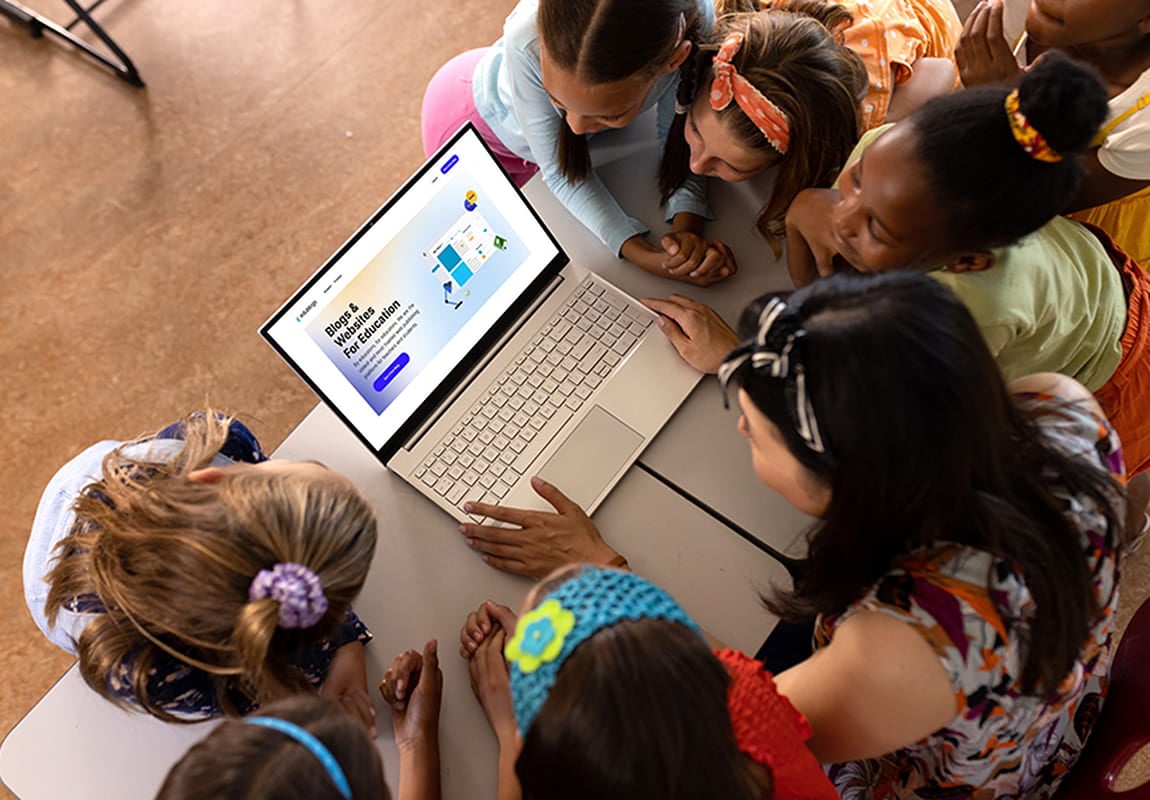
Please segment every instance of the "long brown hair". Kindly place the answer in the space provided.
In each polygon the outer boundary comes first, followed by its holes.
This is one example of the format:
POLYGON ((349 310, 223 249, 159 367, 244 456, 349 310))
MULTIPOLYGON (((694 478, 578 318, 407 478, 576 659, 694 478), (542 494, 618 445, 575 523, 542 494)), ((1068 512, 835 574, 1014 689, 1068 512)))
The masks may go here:
MULTIPOLYGON (((737 71, 781 109, 790 121, 791 133, 789 151, 778 158, 778 172, 772 193, 760 210, 755 223, 775 248, 782 233, 782 219, 798 191, 815 186, 830 186, 859 138, 859 99, 868 87, 865 69, 858 57, 841 43, 841 34, 836 33, 853 19, 844 7, 821 0, 792 0, 764 11, 729 15, 719 20, 713 42, 705 44, 682 65, 678 99, 681 108, 690 108, 699 90, 707 91, 714 79, 713 59, 723 40, 733 32, 742 32, 746 39, 732 61, 737 71)), ((664 203, 689 175, 689 150, 683 134, 686 113, 677 115, 667 139, 659 174, 659 186, 664 203)), ((745 148, 778 155, 759 129, 735 102, 717 113, 729 132, 745 148)))
POLYGON ((310 690, 305 676, 291 664, 299 649, 323 640, 338 627, 365 580, 376 542, 376 521, 369 503, 348 483, 266 471, 252 465, 233 465, 217 483, 190 482, 187 474, 210 463, 225 440, 230 420, 210 412, 190 415, 184 420, 186 440, 181 453, 168 464, 131 458, 128 447, 120 447, 105 458, 102 478, 86 486, 74 505, 76 520, 72 533, 58 544, 46 608, 50 623, 74 597, 95 596, 105 611, 94 614, 76 642, 81 672, 89 686, 112 701, 125 703, 109 689, 109 678, 124 664, 129 664, 132 694, 146 711, 164 720, 179 721, 147 695, 148 672, 160 657, 170 656, 210 675, 222 711, 234 714, 233 690, 259 703, 310 690), (255 574, 280 562, 299 562, 317 573, 330 606, 319 623, 305 631, 278 628, 278 603, 271 598, 250 602, 247 592, 255 574))
MULTIPOLYGON (((540 38, 549 58, 557 67, 591 85, 605 84, 632 78, 653 79, 671 58, 681 41, 699 42, 702 22, 697 0, 540 0, 537 21, 540 38)), ((591 164, 586 135, 576 134, 565 122, 561 127, 557 155, 561 171, 571 184, 583 180, 590 174, 591 164)))
MULTIPOLYGON (((321 762, 290 737, 278 731, 230 719, 221 724, 207 737, 192 747, 170 770, 157 796, 157 800, 316 800, 341 800, 341 795, 321 762)), ((252 716, 281 719, 295 724, 315 736, 332 755, 348 781, 353 800, 378 800, 388 796, 378 752, 360 723, 339 707, 317 697, 294 697, 268 705, 252 716)))

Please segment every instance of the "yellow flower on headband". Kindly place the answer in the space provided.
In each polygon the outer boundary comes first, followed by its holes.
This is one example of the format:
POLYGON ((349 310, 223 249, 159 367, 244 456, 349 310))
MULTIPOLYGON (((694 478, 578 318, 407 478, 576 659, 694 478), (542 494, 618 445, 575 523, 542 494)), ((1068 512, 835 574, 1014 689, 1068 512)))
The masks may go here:
POLYGON ((503 649, 507 661, 517 664, 523 673, 530 674, 544 663, 554 661, 559 655, 566 637, 575 626, 575 615, 564 607, 553 597, 522 617, 517 624, 515 633, 503 649))

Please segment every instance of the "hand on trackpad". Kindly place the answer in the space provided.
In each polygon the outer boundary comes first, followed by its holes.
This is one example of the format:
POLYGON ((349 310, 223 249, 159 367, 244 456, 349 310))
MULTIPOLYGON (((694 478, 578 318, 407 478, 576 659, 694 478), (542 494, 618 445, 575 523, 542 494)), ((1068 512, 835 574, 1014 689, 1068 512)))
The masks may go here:
POLYGON ((619 472, 643 442, 643 437, 600 407, 595 406, 544 466, 536 474, 556 487, 582 508, 587 509, 619 472))

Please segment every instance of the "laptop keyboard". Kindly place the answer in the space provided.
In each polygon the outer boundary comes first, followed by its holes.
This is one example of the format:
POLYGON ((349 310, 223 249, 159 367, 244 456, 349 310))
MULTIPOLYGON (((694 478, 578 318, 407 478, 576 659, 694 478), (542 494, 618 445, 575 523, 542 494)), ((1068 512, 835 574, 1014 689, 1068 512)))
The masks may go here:
POLYGON ((588 278, 513 362, 434 449, 429 457, 415 472, 415 477, 455 507, 468 499, 497 504, 508 494, 551 440, 580 409, 632 349, 653 320, 651 316, 620 293, 588 278))

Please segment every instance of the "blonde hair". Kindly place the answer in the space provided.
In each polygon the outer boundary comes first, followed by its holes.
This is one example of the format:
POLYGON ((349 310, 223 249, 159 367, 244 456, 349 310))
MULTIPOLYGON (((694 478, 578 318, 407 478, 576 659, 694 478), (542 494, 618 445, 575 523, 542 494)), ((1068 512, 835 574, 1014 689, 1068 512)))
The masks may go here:
POLYGON ((259 703, 311 690, 305 677, 291 662, 301 648, 321 641, 337 629, 364 582, 376 543, 376 521, 369 503, 347 482, 269 471, 241 463, 226 469, 218 482, 190 481, 188 473, 209 465, 226 439, 231 419, 207 411, 186 417, 183 450, 168 464, 130 457, 130 446, 122 446, 105 457, 102 477, 84 488, 75 503, 76 520, 72 532, 57 547, 46 610, 51 624, 64 606, 79 596, 96 595, 104 609, 84 628, 77 643, 81 673, 90 687, 112 701, 128 704, 110 690, 109 679, 128 663, 131 692, 145 711, 167 721, 180 721, 147 695, 148 672, 164 653, 208 674, 223 712, 236 713, 228 692, 237 690, 259 703), (250 602, 247 594, 254 575, 281 562, 297 562, 318 575, 330 606, 320 621, 306 631, 278 628, 279 603, 271 598, 250 602))

